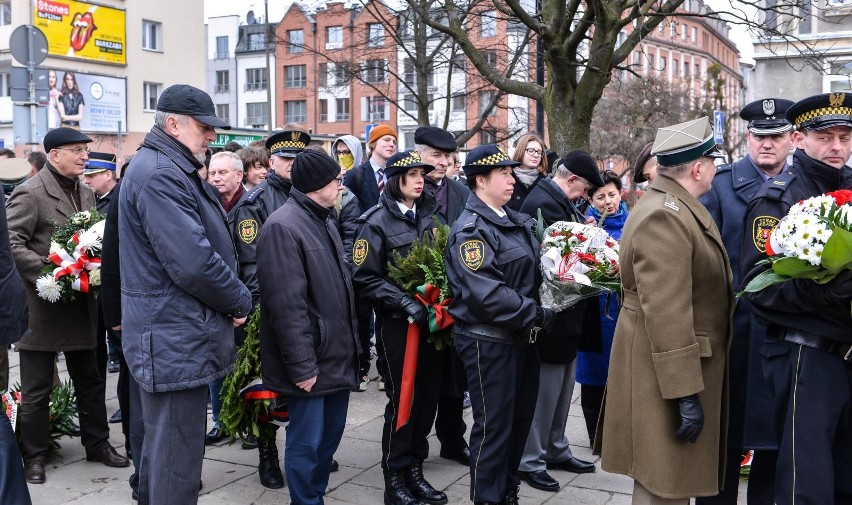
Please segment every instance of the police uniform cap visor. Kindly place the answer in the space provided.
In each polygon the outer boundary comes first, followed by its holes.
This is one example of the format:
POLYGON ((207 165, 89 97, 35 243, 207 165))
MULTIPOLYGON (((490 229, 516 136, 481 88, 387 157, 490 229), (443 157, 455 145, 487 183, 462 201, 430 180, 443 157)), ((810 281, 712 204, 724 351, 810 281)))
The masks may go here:
POLYGON ((852 127, 852 93, 828 93, 812 96, 798 101, 787 110, 786 117, 798 130, 821 130, 837 126, 852 127))
POLYGON ((269 150, 271 155, 288 158, 294 158, 308 147, 311 141, 310 135, 299 130, 287 130, 273 134, 265 142, 265 147, 269 150))
POLYGON ((0 159, 0 181, 7 183, 15 182, 16 183, 23 179, 25 179, 32 169, 32 167, 25 159, 19 158, 11 158, 7 159, 0 159))
POLYGON ((446 152, 454 152, 457 148, 455 140, 449 132, 440 128, 429 126, 423 126, 416 129, 413 137, 415 144, 424 145, 446 152))
POLYGON ((206 125, 227 130, 231 128, 225 121, 216 117, 215 108, 212 100, 208 94, 202 90, 186 84, 176 84, 165 89, 158 99, 157 106, 158 111, 190 116, 196 120, 206 125))
POLYGON ((467 154, 463 170, 465 175, 469 176, 486 173, 494 169, 504 167, 513 167, 520 166, 521 163, 509 158, 503 150, 495 144, 476 147, 467 154))
POLYGON ((95 152, 90 152, 84 171, 84 175, 96 173, 107 170, 114 171, 116 170, 116 154, 95 152))
POLYGON ((88 143, 92 142, 92 139, 75 129, 64 127, 60 127, 50 131, 44 136, 43 143, 46 152, 50 152, 52 150, 69 144, 80 143, 88 143))
POLYGON ((433 166, 423 162, 417 152, 412 150, 408 151, 399 152, 388 159, 385 169, 385 176, 389 177, 407 172, 407 170, 415 168, 423 168, 425 174, 435 170, 433 166))
POLYGON ((766 98, 754 101, 742 108, 739 114, 740 118, 749 122, 748 128, 751 133, 757 135, 773 135, 783 133, 792 129, 792 125, 786 118, 786 111, 795 103, 790 100, 775 98, 766 98))
POLYGON ((698 119, 658 129, 651 154, 657 156, 658 164, 664 166, 673 166, 693 161, 703 157, 722 157, 723 155, 719 152, 714 140, 713 129, 709 120, 706 116, 698 119))

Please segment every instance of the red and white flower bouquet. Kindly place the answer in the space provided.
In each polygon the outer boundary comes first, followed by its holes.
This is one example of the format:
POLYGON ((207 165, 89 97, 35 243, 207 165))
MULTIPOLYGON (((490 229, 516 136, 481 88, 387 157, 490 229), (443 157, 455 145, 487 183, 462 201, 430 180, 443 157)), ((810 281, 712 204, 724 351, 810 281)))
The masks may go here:
POLYGON ((93 209, 72 214, 64 225, 56 227, 51 236, 51 243, 48 258, 50 262, 43 270, 44 275, 36 280, 36 290, 39 297, 52 303, 74 301, 76 292, 87 293, 100 287, 101 250, 105 223, 103 215, 93 209))

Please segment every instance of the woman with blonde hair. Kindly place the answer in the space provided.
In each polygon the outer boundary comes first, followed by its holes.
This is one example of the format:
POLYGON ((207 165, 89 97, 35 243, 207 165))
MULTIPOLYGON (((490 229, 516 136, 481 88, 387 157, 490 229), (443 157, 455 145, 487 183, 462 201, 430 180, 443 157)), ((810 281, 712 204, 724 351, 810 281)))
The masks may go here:
POLYGON ((547 174, 547 159, 545 155, 545 144, 543 138, 534 133, 529 133, 520 137, 516 144, 512 159, 521 164, 513 169, 513 176, 515 180, 513 195, 507 206, 513 210, 519 211, 529 193, 547 174))

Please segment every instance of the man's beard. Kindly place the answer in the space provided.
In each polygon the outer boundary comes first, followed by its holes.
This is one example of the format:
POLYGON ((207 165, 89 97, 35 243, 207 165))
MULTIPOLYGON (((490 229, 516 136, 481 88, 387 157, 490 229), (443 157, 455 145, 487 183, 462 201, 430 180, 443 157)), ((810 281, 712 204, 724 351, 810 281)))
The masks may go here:
POLYGON ((193 153, 193 155, 201 164, 205 164, 206 160, 206 153, 202 154, 197 153, 193 153))

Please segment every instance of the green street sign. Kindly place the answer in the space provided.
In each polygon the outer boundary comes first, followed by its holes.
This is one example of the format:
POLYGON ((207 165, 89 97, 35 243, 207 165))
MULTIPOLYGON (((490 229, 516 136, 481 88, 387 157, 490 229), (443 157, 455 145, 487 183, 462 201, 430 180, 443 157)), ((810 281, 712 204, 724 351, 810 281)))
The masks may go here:
POLYGON ((209 147, 214 148, 222 148, 230 142, 236 142, 243 147, 248 147, 250 143, 258 140, 262 140, 264 137, 260 135, 251 135, 229 134, 220 134, 218 133, 215 141, 209 144, 209 147))

